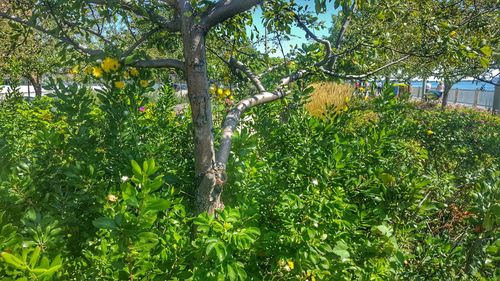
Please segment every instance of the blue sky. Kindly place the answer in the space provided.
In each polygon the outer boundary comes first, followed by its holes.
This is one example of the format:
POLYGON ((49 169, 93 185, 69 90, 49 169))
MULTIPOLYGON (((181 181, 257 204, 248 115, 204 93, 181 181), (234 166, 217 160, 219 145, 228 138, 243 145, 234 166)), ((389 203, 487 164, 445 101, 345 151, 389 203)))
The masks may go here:
MULTIPOLYGON (((291 40, 282 42, 285 53, 289 51, 293 45, 300 45, 308 42, 305 35, 304 31, 298 27, 294 25, 291 31, 291 40)), ((326 13, 316 15, 320 21, 325 22, 325 28, 318 30, 312 30, 316 35, 320 37, 328 36, 328 30, 331 25, 331 15, 338 13, 333 7, 333 2, 331 3, 327 3, 327 9, 326 13)), ((262 11, 260 7, 255 10, 253 23, 262 35, 264 34, 264 28, 262 24, 262 11)), ((302 6, 309 5, 309 11, 314 11, 314 1, 306 0, 299 0, 295 2, 302 6)), ((262 52, 264 52, 264 44, 257 46, 257 48, 262 52)), ((272 56, 281 56, 280 52, 273 54, 269 54, 272 56)), ((248 28, 247 30, 248 34, 254 28, 248 28)))

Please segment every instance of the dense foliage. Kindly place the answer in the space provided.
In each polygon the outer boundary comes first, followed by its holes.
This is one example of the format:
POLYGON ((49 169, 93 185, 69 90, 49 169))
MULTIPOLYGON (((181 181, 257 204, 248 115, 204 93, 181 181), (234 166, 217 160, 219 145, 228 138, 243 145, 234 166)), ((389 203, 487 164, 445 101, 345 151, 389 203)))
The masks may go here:
MULTIPOLYGON (((498 117, 471 110, 445 110, 423 109, 387 94, 370 100, 354 98, 340 111, 333 109, 322 117, 313 117, 302 108, 297 90, 290 99, 251 111, 236 136, 224 192, 226 208, 214 218, 204 214, 193 217, 193 170, 189 113, 174 113, 171 88, 164 87, 158 100, 135 95, 142 86, 138 78, 123 86, 110 83, 103 91, 93 92, 75 85, 57 85, 56 98, 42 98, 30 104, 14 98, 1 102, 0 108, 0 279, 5 280, 380 280, 495 280, 499 275, 499 253, 500 121, 498 117)), ((224 100, 215 102, 216 119, 226 110, 224 100)))

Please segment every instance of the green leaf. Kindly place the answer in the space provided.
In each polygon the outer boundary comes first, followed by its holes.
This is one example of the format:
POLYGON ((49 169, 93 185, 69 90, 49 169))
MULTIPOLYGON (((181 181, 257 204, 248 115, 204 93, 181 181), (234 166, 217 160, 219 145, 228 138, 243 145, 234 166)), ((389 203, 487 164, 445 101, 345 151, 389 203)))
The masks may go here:
POLYGON ((41 249, 38 245, 33 252, 30 259, 29 264, 31 268, 34 268, 36 265, 40 256, 41 249))
POLYGON ((152 182, 148 183, 147 188, 150 191, 148 192, 153 192, 160 188, 163 183, 163 175, 159 175, 161 176, 157 176, 152 182))
POLYGON ((131 163, 134 175, 137 177, 142 179, 142 171, 139 165, 138 164, 135 160, 131 160, 131 163))
POLYGON ((218 239, 214 237, 209 239, 207 241, 208 244, 205 252, 207 256, 208 255, 213 251, 211 250, 215 250, 217 258, 218 258, 221 263, 225 258, 227 254, 226 248, 224 244, 218 239))
POLYGON ((115 223, 114 220, 111 219, 106 217, 101 217, 96 219, 91 223, 95 226, 95 227, 105 229, 113 230, 117 228, 115 223))
POLYGON ((350 257, 350 253, 348 252, 348 248, 347 244, 343 241, 338 241, 334 248, 332 252, 337 255, 344 259, 346 259, 350 257))
POLYGON ((135 198, 135 197, 137 194, 137 190, 131 184, 127 182, 128 183, 123 183, 121 186, 122 196, 124 200, 128 200, 130 198, 135 198))
POLYGON ((0 255, 6 263, 10 264, 15 267, 19 269, 24 269, 26 268, 26 264, 21 260, 15 256, 9 253, 5 252, 1 252, 0 255))
POLYGON ((227 264, 226 267, 227 275, 231 281, 236 280, 237 278, 236 272, 234 271, 233 267, 229 264, 227 264))
POLYGON ((151 199, 150 199, 145 202, 144 209, 146 212, 149 211, 157 212, 166 210, 167 209, 171 206, 171 202, 167 200, 159 198, 153 198, 151 199))
POLYGON ((480 63, 483 68, 488 68, 490 63, 490 60, 484 57, 481 57, 480 59, 480 63))
POLYGON ((224 260, 227 254, 226 247, 221 243, 217 243, 214 248, 215 248, 216 253, 217 257, 221 263, 224 260))
POLYGON ((383 173, 379 175, 380 180, 386 185, 391 185, 395 183, 396 182, 395 177, 388 173, 383 173))
POLYGON ((392 230, 386 226, 384 225, 381 225, 374 227, 375 232, 376 232, 384 236, 390 237, 392 234, 392 230))
POLYGON ((50 276, 57 271, 63 266, 61 265, 58 265, 51 267, 38 277, 42 278, 47 277, 49 277, 50 276))
POLYGON ((491 47, 489 46, 482 46, 484 47, 480 48, 480 50, 484 55, 489 57, 491 56, 493 52, 491 47))

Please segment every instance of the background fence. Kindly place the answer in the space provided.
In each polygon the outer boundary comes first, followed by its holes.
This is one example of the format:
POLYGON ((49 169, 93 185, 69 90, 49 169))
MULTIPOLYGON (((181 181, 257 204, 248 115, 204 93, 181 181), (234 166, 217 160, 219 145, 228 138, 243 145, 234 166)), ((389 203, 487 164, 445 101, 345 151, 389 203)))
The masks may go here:
MULTIPOLYGON (((450 104, 458 104, 471 106, 476 107, 482 107, 488 109, 492 109, 493 103, 494 91, 467 90, 457 89, 452 89, 449 93, 447 101, 450 104)), ((422 97, 422 87, 412 87, 411 92, 411 96, 418 99, 422 97)))

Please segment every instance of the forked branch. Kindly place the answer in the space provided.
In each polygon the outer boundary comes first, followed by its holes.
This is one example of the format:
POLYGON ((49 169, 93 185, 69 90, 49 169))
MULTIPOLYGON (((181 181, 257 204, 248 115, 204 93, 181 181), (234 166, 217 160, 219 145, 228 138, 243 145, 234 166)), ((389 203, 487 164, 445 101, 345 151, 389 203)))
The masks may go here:
POLYGON ((238 14, 249 10, 253 7, 262 2, 262 0, 219 0, 218 2, 201 15, 201 24, 207 31, 217 24, 221 23, 230 18, 238 14))

